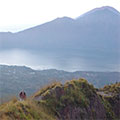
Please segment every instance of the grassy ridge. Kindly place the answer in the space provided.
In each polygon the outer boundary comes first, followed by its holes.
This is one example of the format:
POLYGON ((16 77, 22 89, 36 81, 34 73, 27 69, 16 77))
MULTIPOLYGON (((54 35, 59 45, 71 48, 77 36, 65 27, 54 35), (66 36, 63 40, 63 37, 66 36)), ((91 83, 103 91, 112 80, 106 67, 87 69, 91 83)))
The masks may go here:
POLYGON ((29 100, 23 101, 19 101, 16 99, 15 99, 11 101, 2 105, 1 104, 0 111, 0 118, 3 120, 49 120, 47 119, 51 120, 55 120, 55 118, 51 115, 53 114, 48 113, 48 110, 42 106, 41 108, 41 106, 37 106, 37 104, 33 101, 29 100))
MULTIPOLYGON (((78 120, 83 119, 92 119, 96 120, 100 119, 105 120, 109 119, 110 120, 114 120, 119 119, 119 108, 115 106, 118 105, 116 106, 120 105, 118 97, 120 84, 119 83, 106 86, 102 89, 99 91, 106 91, 111 92, 111 88, 112 89, 114 96, 107 96, 101 95, 97 93, 99 90, 95 89, 93 85, 89 84, 85 79, 81 79, 77 80, 72 80, 65 83, 64 85, 58 82, 55 82, 45 87, 44 87, 33 95, 33 96, 28 99, 24 101, 20 101, 15 98, 12 100, 1 105, 0 108, 0 118, 3 120, 54 120, 58 119, 63 120, 69 120, 73 119, 78 120)), ((104 93, 107 94, 107 92, 104 93)))

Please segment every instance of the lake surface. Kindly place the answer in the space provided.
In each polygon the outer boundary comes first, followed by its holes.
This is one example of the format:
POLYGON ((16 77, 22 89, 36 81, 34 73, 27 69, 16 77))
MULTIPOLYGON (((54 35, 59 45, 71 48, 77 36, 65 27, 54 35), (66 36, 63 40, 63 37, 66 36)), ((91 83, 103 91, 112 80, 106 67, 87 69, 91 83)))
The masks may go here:
POLYGON ((35 69, 57 69, 69 71, 120 71, 120 64, 119 60, 115 61, 117 60, 112 59, 112 62, 109 57, 108 55, 108 59, 102 59, 102 57, 98 57, 90 55, 85 56, 83 53, 83 55, 76 52, 77 53, 68 52, 64 53, 60 52, 42 51, 34 51, 26 50, 14 49, 12 50, 0 51, 0 64, 15 65, 25 65, 31 67, 35 69))

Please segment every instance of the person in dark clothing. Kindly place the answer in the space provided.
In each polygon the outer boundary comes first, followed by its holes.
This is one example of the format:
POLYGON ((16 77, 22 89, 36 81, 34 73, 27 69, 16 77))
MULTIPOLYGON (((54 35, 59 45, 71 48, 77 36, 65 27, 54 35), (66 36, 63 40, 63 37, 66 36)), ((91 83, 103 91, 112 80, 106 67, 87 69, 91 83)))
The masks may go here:
POLYGON ((21 100, 25 100, 26 98, 26 93, 23 91, 21 91, 19 95, 20 99, 21 100))

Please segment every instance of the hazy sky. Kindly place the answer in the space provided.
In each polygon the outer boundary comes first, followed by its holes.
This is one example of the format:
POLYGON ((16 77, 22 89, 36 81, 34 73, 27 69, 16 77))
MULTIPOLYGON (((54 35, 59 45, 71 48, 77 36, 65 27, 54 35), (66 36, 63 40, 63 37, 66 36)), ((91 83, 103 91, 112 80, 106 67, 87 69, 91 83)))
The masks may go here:
POLYGON ((75 18, 88 11, 94 8, 104 6, 111 6, 115 8, 119 11, 120 11, 120 0, 0 0, 0 31, 10 31, 14 32, 37 25, 41 24, 56 18, 59 17, 67 16, 70 17, 75 18))

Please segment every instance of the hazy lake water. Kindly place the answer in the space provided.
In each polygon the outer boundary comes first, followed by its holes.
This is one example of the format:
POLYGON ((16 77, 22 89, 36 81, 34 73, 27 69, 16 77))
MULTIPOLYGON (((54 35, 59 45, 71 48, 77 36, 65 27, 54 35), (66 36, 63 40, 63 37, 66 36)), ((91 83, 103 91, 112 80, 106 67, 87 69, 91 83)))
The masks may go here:
POLYGON ((0 51, 0 64, 15 65, 23 65, 31 67, 35 69, 56 69, 70 71, 79 71, 77 70, 84 71, 119 71, 120 69, 119 59, 116 63, 116 61, 108 61, 106 60, 102 61, 102 59, 91 57, 89 56, 85 57, 85 56, 78 53, 75 54, 65 53, 60 52, 59 54, 55 52, 43 51, 35 52, 37 51, 30 51, 17 49, 13 49, 13 50, 0 51))

